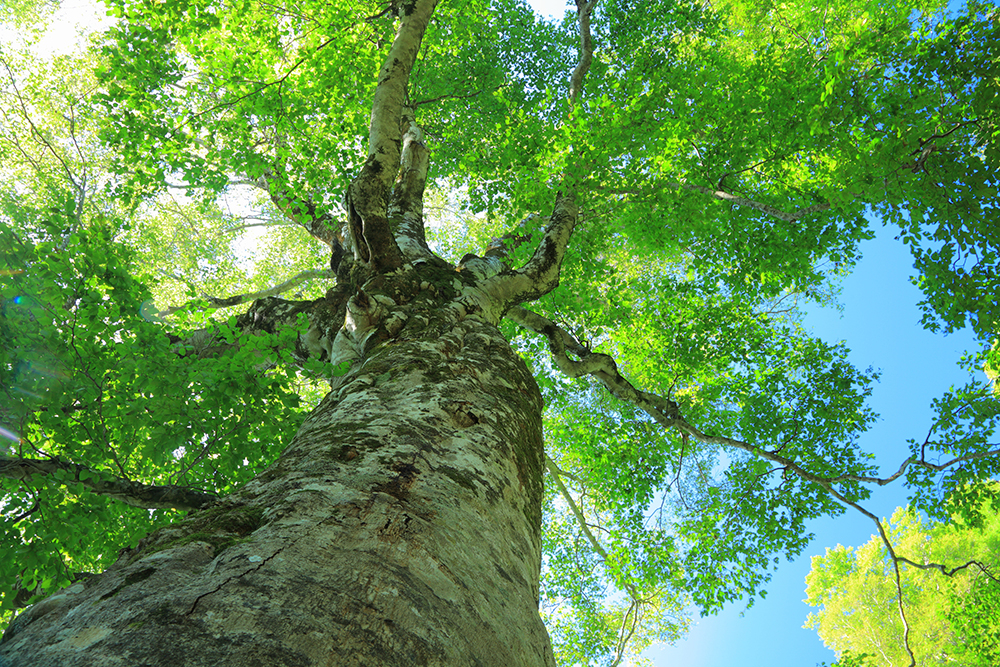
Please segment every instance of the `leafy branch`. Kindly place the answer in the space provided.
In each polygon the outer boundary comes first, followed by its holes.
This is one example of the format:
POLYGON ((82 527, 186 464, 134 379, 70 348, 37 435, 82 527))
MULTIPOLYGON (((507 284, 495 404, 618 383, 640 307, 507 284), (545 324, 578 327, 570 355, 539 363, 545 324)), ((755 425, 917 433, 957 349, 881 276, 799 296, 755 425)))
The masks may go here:
MULTIPOLYGON (((966 462, 1000 454, 1000 448, 957 457, 943 464, 934 464, 922 458, 909 457, 896 473, 885 478, 851 474, 824 476, 809 471, 789 457, 734 438, 706 434, 688 422, 682 415, 676 403, 660 396, 637 389, 621 375, 614 360, 610 355, 594 352, 548 318, 518 306, 508 312, 508 317, 520 325, 546 337, 557 368, 568 377, 591 376, 598 380, 616 397, 644 411, 665 428, 672 428, 680 432, 684 443, 690 437, 701 442, 743 450, 754 456, 779 464, 780 468, 819 486, 839 502, 869 518, 876 524, 880 538, 889 553, 893 566, 899 612, 904 628, 904 646, 911 660, 910 667, 915 667, 916 661, 909 639, 910 629, 903 603, 900 563, 924 569, 936 570, 949 577, 974 565, 991 577, 982 563, 975 560, 950 569, 940 563, 920 564, 897 554, 881 521, 868 510, 836 489, 834 485, 846 482, 855 482, 886 485, 902 476, 911 464, 938 471, 966 462), (579 359, 570 359, 570 352, 579 359)), ((602 558, 607 556, 587 527, 581 512, 576 508, 558 477, 560 472, 549 463, 549 470, 589 540, 602 558)))
POLYGON ((79 484, 96 494, 113 498, 131 506, 147 509, 173 509, 185 511, 203 508, 216 500, 217 496, 212 493, 177 485, 149 485, 95 470, 87 466, 66 461, 56 457, 40 459, 16 458, 3 456, 0 460, 0 477, 26 482, 31 482, 38 478, 50 478, 64 484, 79 484))
MULTIPOLYGON (((610 565, 610 556, 594 535, 582 510, 562 480, 562 476, 573 477, 563 471, 546 455, 545 459, 546 467, 560 494, 570 508, 588 542, 604 563, 610 565)), ((638 624, 640 610, 645 601, 635 585, 623 577, 620 582, 627 592, 629 597, 629 609, 623 616, 621 627, 619 631, 615 657, 611 667, 618 665, 625 656, 625 649, 629 640, 635 634, 638 624)))
MULTIPOLYGON (((568 169, 562 179, 563 191, 557 192, 552 214, 549 219, 549 223, 531 258, 519 270, 492 278, 484 285, 497 302, 509 304, 516 304, 535 299, 549 292, 558 285, 561 266, 574 229, 579 217, 579 210, 575 195, 576 184, 590 171, 586 169, 568 169)), ((578 21, 580 40, 580 56, 571 76, 569 99, 571 107, 576 107, 582 90, 583 81, 590 68, 593 58, 594 47, 591 33, 590 16, 598 0, 590 0, 586 2, 578 1, 578 21)))

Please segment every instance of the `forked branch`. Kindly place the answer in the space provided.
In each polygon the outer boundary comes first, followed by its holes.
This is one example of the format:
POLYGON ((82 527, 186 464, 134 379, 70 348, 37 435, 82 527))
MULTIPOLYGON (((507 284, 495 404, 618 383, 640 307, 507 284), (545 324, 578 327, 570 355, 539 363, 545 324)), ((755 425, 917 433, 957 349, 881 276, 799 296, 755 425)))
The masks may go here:
POLYGON ((380 272, 392 271, 402 266, 403 258, 388 222, 389 193, 399 171, 401 152, 402 118, 408 81, 424 34, 438 0, 413 0, 402 4, 400 25, 380 72, 373 100, 368 141, 368 155, 360 174, 353 180, 348 189, 347 202, 350 229, 357 259, 367 263, 380 272))

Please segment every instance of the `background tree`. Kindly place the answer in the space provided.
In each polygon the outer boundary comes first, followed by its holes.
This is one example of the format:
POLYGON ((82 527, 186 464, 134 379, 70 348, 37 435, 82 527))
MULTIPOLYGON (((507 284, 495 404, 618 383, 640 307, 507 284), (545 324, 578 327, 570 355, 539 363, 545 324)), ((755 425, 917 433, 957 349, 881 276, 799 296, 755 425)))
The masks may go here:
MULTIPOLYGON (((908 610, 909 642, 919 665, 991 665, 997 656, 993 648, 1000 637, 996 633, 995 615, 991 614, 1000 531, 1000 520, 994 510, 986 507, 983 523, 975 528, 965 525, 922 520, 916 513, 900 507, 892 517, 890 534, 895 550, 916 565, 903 568, 902 587, 908 610), (936 568, 924 569, 920 566, 944 562, 967 565, 946 577, 936 568)), ((897 593, 892 567, 881 539, 874 536, 870 542, 857 548, 839 546, 813 558, 813 568, 807 578, 807 602, 820 610, 810 615, 806 626, 816 629, 823 641, 840 655, 846 651, 870 655, 870 664, 905 665, 911 661, 903 642, 904 627, 896 608, 897 593)))
POLYGON ((873 209, 898 226, 917 259, 929 326, 950 329, 970 322, 985 347, 968 362, 977 370, 996 329, 996 19, 993 7, 971 4, 949 19, 934 4, 583 3, 558 26, 514 2, 113 2, 114 23, 78 61, 31 62, 29 44, 16 57, 7 51, 3 255, 3 429, 11 444, 2 459, 4 610, 36 600, 7 630, 0 656, 17 664, 104 663, 128 650, 133 660, 165 661, 172 651, 212 664, 302 664, 345 659, 435 664, 476 658, 497 664, 551 664, 554 657, 538 619, 539 603, 561 663, 617 663, 649 642, 678 636, 690 601, 708 612, 762 594, 772 566, 806 546, 808 519, 861 506, 870 486, 906 476, 917 509, 973 522, 996 469, 996 399, 977 381, 941 397, 935 429, 894 474, 882 478, 854 440, 875 417, 863 404, 876 373, 850 367, 844 347, 814 339, 797 324, 800 302, 828 299, 870 232, 864 213, 873 209), (257 223, 264 232, 260 262, 245 265, 236 239, 257 223))

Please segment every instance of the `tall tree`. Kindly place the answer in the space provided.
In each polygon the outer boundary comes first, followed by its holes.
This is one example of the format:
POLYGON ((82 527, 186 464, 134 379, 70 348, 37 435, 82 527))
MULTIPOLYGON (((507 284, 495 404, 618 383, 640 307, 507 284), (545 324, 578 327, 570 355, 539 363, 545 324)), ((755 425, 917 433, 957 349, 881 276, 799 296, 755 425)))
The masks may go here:
POLYGON ((4 158, 16 185, 3 190, 3 427, 10 444, 2 457, 4 609, 32 602, 5 631, 0 660, 12 665, 183 664, 617 664, 649 642, 678 636, 690 601, 707 611, 762 594, 772 567, 808 544, 807 520, 861 506, 871 487, 905 476, 920 510, 972 520, 997 466, 995 398, 974 382, 941 398, 934 434, 912 446, 899 471, 883 478, 854 440, 876 416, 863 404, 876 373, 850 367, 844 347, 814 339, 797 324, 798 303, 827 299, 870 231, 865 211, 882 212, 915 252, 929 325, 954 329, 970 322, 986 345, 996 332, 997 23, 995 9, 973 4, 949 19, 934 4, 845 2, 811 4, 581 1, 562 24, 546 23, 515 0, 281 1, 117 0, 109 7, 117 20, 66 80, 67 62, 32 67, 6 54, 4 158), (265 260, 254 275, 230 241, 252 224, 267 224, 265 260), (318 380, 326 386, 306 415, 296 404, 318 380), (226 202, 259 209, 238 215, 226 202))

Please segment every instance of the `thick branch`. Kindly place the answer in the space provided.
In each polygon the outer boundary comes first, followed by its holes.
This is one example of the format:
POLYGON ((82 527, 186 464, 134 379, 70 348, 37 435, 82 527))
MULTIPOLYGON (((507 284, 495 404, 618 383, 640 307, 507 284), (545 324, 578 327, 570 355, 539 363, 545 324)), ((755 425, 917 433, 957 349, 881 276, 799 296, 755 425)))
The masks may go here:
POLYGON ((680 428, 686 425, 675 402, 653 394, 638 390, 621 375, 613 358, 608 355, 591 351, 570 334, 547 318, 519 306, 509 309, 507 317, 526 328, 546 336, 550 349, 560 370, 571 377, 590 375, 601 382, 614 396, 643 410, 666 428, 680 428), (568 356, 567 351, 579 357, 579 361, 575 361, 568 356))
POLYGON ((387 213, 389 224, 398 245, 407 261, 412 262, 417 259, 431 260, 432 255, 426 243, 423 212, 423 199, 429 163, 429 152, 423 142, 423 133, 411 117, 405 120, 408 128, 404 136, 399 173, 391 195, 387 213))
POLYGON ((387 192, 396 176, 400 158, 401 121, 407 85, 424 33, 439 0, 411 0, 401 2, 402 14, 398 31, 385 61, 379 73, 378 83, 373 97, 367 160, 375 168, 371 178, 380 179, 387 192))
POLYGON ((239 334, 234 341, 228 342, 212 327, 196 330, 184 338, 172 335, 170 339, 177 353, 183 356, 193 355, 202 358, 218 357, 241 345, 243 338, 261 334, 273 334, 285 328, 299 326, 299 316, 304 314, 309 323, 308 329, 300 333, 293 347, 288 350, 293 364, 303 365, 312 358, 326 363, 331 360, 335 340, 345 320, 348 289, 341 285, 328 291, 325 297, 308 301, 292 301, 270 296, 255 300, 246 313, 237 317, 236 324, 239 334))
POLYGON ((281 183, 281 180, 268 171, 252 184, 265 191, 278 210, 290 220, 303 228, 312 236, 333 249, 341 243, 337 237, 341 222, 328 212, 321 212, 310 198, 303 198, 281 183))
POLYGON ((96 471, 86 466, 68 462, 58 458, 44 459, 32 459, 0 457, 0 477, 26 482, 35 477, 49 477, 60 483, 80 483, 94 493, 113 498, 131 506, 148 509, 175 509, 184 511, 202 508, 216 500, 215 494, 176 485, 149 485, 96 471), (58 471, 64 472, 57 476, 58 471))
MULTIPOLYGON (((513 305, 538 298, 558 286, 560 268, 571 236, 579 216, 575 193, 580 182, 590 170, 577 163, 580 159, 571 153, 571 163, 562 179, 562 191, 558 193, 548 227, 530 260, 517 271, 503 273, 487 281, 485 287, 496 302, 507 305, 513 305)), ((583 82, 592 62, 594 48, 590 26, 590 16, 598 0, 577 0, 579 33, 581 41, 580 56, 570 80, 570 107, 577 107, 582 89, 583 82)))
POLYGON ((598 0, 591 0, 587 1, 577 0, 579 32, 581 40, 580 59, 571 77, 569 97, 571 104, 575 104, 579 99, 581 93, 584 78, 591 65, 593 53, 593 46, 590 25, 590 16, 598 0))
POLYGON ((310 358, 325 362, 332 360, 335 339, 344 323, 347 309, 348 291, 344 286, 339 286, 328 291, 325 297, 310 301, 291 301, 273 297, 267 297, 255 301, 246 313, 237 318, 237 327, 246 335, 261 333, 274 333, 284 328, 297 326, 301 314, 305 315, 309 323, 308 329, 298 336, 294 348, 290 350, 292 359, 296 364, 303 364, 310 358))
POLYGON ((368 155, 361 173, 349 186, 347 200, 350 230, 355 247, 356 259, 368 263, 379 272, 391 271, 400 267, 404 261, 390 228, 387 216, 390 190, 399 170, 401 152, 402 114, 409 77, 425 31, 438 0, 412 0, 401 3, 402 14, 398 31, 380 73, 373 100, 369 136, 368 155))
POLYGON ((512 272, 504 272, 486 281, 482 286, 497 303, 512 305, 536 299, 554 289, 559 283, 559 271, 573 230, 580 214, 573 198, 559 195, 544 236, 529 261, 521 268, 512 272))
POLYGON ((903 475, 907 467, 914 465, 940 471, 957 464, 1000 454, 1000 449, 992 449, 955 458, 943 464, 935 464, 910 457, 901 466, 897 472, 885 478, 850 473, 826 477, 809 472, 792 459, 734 438, 706 434, 685 420, 674 402, 654 394, 637 389, 620 374, 614 361, 609 355, 592 352, 569 333, 547 318, 521 307, 513 307, 507 313, 507 317, 525 328, 546 336, 557 367, 565 374, 571 377, 590 375, 604 384, 613 395, 640 408, 664 427, 673 428, 701 442, 739 449, 777 464, 805 480, 818 484, 832 493, 834 484, 853 482, 885 486, 903 475), (579 361, 571 359, 567 353, 571 353, 579 357, 579 361))

